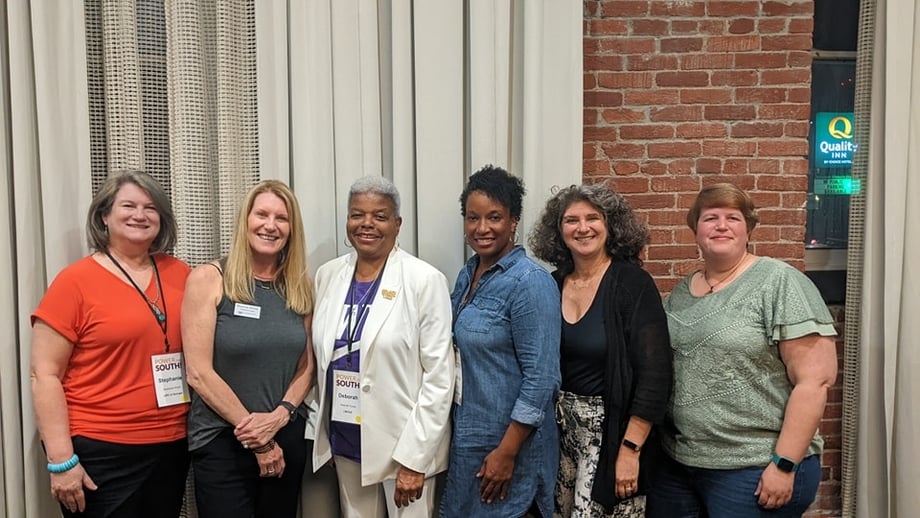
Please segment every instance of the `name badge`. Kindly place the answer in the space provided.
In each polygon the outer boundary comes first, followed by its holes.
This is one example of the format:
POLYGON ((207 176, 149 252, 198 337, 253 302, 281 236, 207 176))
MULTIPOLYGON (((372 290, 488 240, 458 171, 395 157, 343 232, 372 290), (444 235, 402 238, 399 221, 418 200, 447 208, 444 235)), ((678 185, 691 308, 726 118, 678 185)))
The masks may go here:
POLYGON ((184 361, 182 353, 177 352, 151 356, 154 384, 158 407, 161 408, 190 402, 190 396, 185 376, 184 361))
POLYGON ((256 319, 260 319, 261 310, 260 306, 239 303, 234 304, 234 316, 256 319))
POLYGON ((360 407, 360 373, 341 370, 333 370, 333 403, 331 415, 332 420, 344 423, 361 424, 360 407))
POLYGON ((455 373, 454 398, 454 403, 458 405, 458 406, 462 404, 462 372, 461 357, 458 348, 454 345, 455 373))

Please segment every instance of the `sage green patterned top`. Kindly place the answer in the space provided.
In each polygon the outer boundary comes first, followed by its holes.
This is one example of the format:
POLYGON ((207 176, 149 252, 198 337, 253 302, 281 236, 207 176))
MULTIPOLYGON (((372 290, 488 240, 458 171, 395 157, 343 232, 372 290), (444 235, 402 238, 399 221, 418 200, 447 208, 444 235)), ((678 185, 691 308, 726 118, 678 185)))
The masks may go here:
MULTIPOLYGON (((766 466, 769 462, 783 422, 785 406, 792 389, 778 351, 778 342, 817 333, 823 336, 836 336, 831 316, 817 289, 805 275, 784 262, 762 257, 724 289, 701 297, 692 295, 689 289, 691 276, 686 277, 675 287, 664 304, 668 319, 673 352, 674 388, 666 426, 662 427, 662 440, 666 451, 677 461, 690 466, 717 469, 735 469, 756 466, 766 466)), ((820 453, 824 442, 816 433, 805 455, 820 453)))

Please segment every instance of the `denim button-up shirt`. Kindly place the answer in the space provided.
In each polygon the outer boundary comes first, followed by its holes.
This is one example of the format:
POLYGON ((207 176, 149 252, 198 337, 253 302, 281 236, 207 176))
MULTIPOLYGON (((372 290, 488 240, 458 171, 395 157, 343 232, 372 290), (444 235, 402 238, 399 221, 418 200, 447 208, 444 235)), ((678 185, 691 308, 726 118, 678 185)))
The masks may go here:
POLYGON ((459 275, 451 297, 454 311, 454 339, 461 358, 462 382, 461 403, 453 406, 453 430, 448 477, 440 514, 445 517, 505 516, 519 518, 536 501, 544 517, 553 513, 553 493, 558 463, 558 433, 554 415, 554 400, 560 383, 559 348, 561 329, 560 299, 557 285, 548 272, 529 258, 522 247, 517 246, 482 275, 470 299, 464 303, 479 259, 477 255, 469 260, 459 275), (475 477, 486 455, 499 445, 512 419, 535 428, 524 443, 517 457, 507 497, 489 504, 480 502, 479 489, 481 480, 475 477))

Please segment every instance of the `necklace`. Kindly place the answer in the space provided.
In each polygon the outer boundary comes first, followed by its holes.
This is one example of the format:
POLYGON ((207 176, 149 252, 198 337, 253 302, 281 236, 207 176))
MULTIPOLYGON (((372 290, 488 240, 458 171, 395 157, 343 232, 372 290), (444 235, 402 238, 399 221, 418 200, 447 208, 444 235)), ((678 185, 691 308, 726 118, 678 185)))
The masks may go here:
POLYGON ((735 264, 723 278, 719 280, 714 283, 710 283, 708 275, 705 268, 702 273, 704 282, 709 286, 708 294, 713 293, 715 288, 721 285, 731 278, 747 257, 749 253, 745 252, 741 259, 735 264))
POLYGON ((570 278, 570 283, 571 287, 579 290, 593 287, 601 277, 596 275, 586 279, 578 279, 570 278))
POLYGON ((266 290, 274 290, 274 282, 277 276, 277 272, 270 275, 257 275, 253 272, 252 276, 255 281, 254 283, 256 287, 266 290))
POLYGON ((567 277, 572 287, 576 289, 581 289, 593 287, 603 276, 607 270, 610 264, 610 260, 605 260, 599 267, 595 268, 590 272, 585 275, 580 276, 577 280, 574 275, 574 272, 567 277))

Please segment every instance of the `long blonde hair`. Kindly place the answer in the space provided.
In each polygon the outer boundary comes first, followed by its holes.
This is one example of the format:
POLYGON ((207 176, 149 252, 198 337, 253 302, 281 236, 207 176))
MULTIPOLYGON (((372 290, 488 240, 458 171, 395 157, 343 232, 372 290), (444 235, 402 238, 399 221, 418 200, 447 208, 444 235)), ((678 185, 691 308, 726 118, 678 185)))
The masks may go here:
POLYGON ((299 205, 293 192, 285 183, 275 180, 264 180, 250 189, 240 206, 223 277, 224 292, 229 299, 238 302, 254 303, 254 281, 252 275, 252 254, 248 239, 248 217, 257 196, 264 193, 271 193, 283 200, 289 213, 290 231, 287 242, 279 257, 278 271, 274 283, 275 289, 285 298, 287 307, 296 313, 304 315, 312 313, 313 305, 312 285, 307 272, 307 260, 305 242, 305 234, 299 205))

